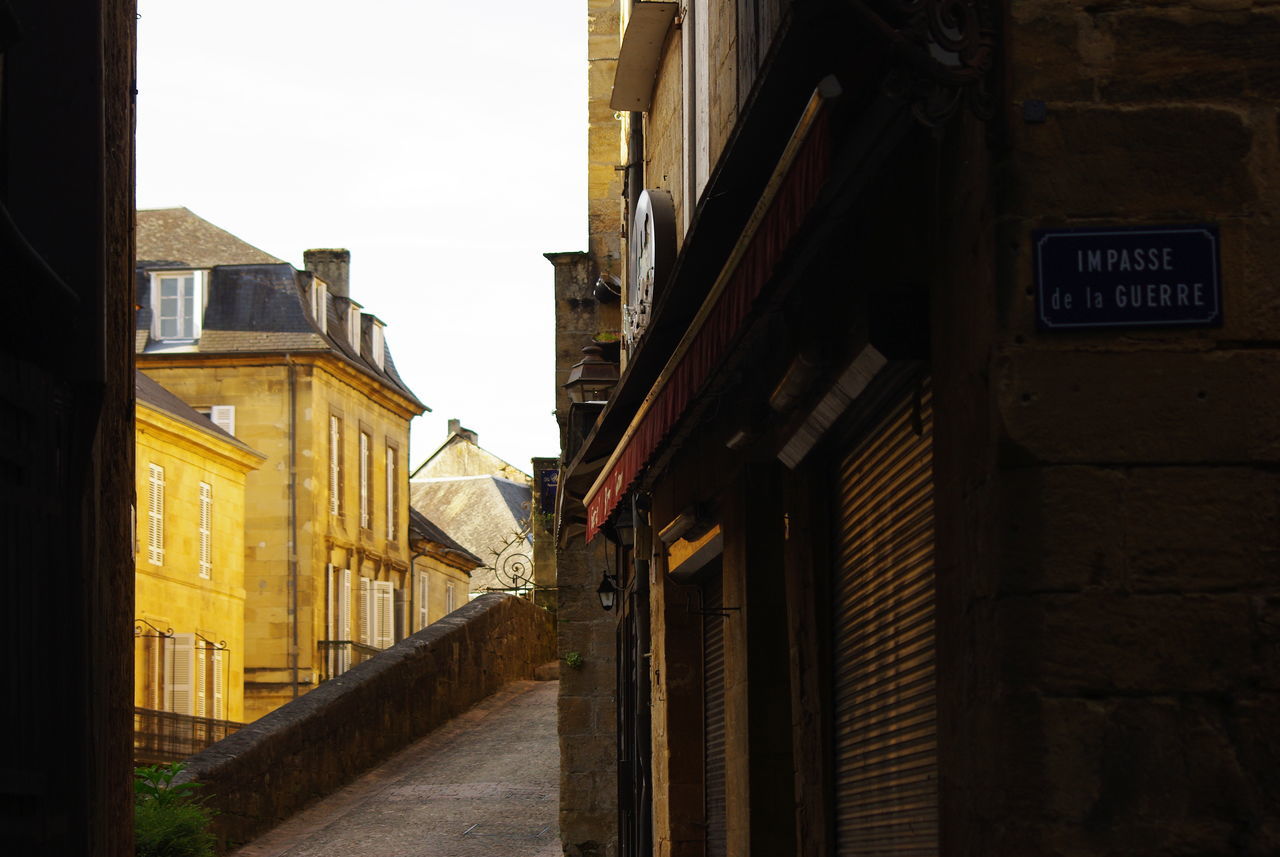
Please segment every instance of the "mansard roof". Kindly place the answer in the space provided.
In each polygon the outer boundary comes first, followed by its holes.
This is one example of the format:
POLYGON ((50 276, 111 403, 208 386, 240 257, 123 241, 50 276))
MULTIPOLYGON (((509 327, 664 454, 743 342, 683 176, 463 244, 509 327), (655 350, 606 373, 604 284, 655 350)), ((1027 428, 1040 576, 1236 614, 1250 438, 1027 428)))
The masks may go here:
POLYGON ((327 331, 322 331, 310 309, 309 290, 314 276, 253 247, 183 209, 139 212, 139 232, 145 222, 151 234, 144 245, 140 234, 136 278, 135 352, 140 355, 159 354, 331 353, 429 411, 398 374, 385 335, 382 339, 382 366, 372 359, 374 317, 362 313, 358 343, 350 340, 346 318, 352 304, 350 298, 329 294, 326 301, 327 331), (152 339, 151 271, 184 268, 208 270, 207 299, 198 340, 175 347, 152 339), (177 235, 161 239, 155 234, 169 223, 177 226, 177 235), (194 241, 190 250, 179 244, 184 235, 194 241))

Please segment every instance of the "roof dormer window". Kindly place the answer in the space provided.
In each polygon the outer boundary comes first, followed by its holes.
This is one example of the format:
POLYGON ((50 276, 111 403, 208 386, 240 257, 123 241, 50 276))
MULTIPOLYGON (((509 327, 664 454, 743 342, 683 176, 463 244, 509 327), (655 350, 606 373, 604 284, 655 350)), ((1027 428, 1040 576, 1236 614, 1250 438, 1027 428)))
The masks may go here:
POLYGON ((380 321, 373 319, 371 326, 371 334, 370 357, 379 370, 385 369, 385 357, 383 325, 380 321))
POLYGON ((163 341, 194 341, 200 337, 202 317, 206 301, 205 271, 158 271, 151 274, 152 339, 163 341))
POLYGON ((355 352, 359 354, 361 350, 361 306, 351 301, 348 306, 347 331, 348 340, 355 352))
POLYGON ((318 277, 312 280, 310 291, 312 315, 322 333, 327 333, 327 306, 328 288, 326 283, 318 277))

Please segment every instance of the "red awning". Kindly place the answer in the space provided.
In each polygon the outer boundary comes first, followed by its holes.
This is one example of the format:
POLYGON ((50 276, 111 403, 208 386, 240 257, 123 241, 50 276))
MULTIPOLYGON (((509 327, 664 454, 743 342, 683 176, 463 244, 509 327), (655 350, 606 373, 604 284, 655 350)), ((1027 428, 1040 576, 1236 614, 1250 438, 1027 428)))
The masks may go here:
POLYGON ((829 175, 831 145, 823 95, 815 92, 747 225, 700 311, 646 397, 598 479, 586 495, 588 542, 593 538, 659 448, 689 404, 727 354, 728 348, 818 197, 829 175))

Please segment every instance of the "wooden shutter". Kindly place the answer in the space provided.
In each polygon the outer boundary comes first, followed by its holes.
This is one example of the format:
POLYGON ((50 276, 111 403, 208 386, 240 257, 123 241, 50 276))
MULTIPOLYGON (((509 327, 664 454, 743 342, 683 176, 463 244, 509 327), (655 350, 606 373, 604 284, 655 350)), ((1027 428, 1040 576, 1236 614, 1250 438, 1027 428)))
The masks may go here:
POLYGON ((351 653, 349 643, 352 639, 350 609, 352 594, 351 573, 350 569, 343 569, 340 601, 341 639, 347 642, 341 647, 340 672, 345 672, 350 666, 351 653))
POLYGON ((226 715, 224 693, 224 654, 222 650, 214 649, 212 653, 212 697, 211 716, 216 719, 227 719, 226 715))
POLYGON ((207 687, 209 679, 208 672, 209 646, 202 641, 197 640, 193 651, 194 671, 193 685, 195 697, 194 714, 199 717, 208 717, 207 704, 208 700, 207 687))
POLYGON ((393 586, 390 581, 372 581, 373 594, 372 613, 373 623, 372 644, 378 648, 383 649, 390 647, 394 642, 394 597, 393 586))
POLYGON ((838 463, 836 502, 834 664, 837 855, 936 855, 938 851, 934 603, 931 395, 924 382, 897 398, 879 424, 838 463))
POLYGON ((359 580, 359 600, 358 607, 359 641, 366 645, 371 645, 372 634, 371 621, 371 580, 362 576, 359 580))
POLYGON ((164 564, 164 507, 165 477, 163 467, 152 463, 149 467, 148 502, 148 559, 150 563, 159 566, 164 564))
POLYGON ((725 677, 724 616, 712 614, 723 609, 723 575, 718 571, 709 576, 703 585, 703 694, 704 716, 704 784, 706 839, 706 857, 724 857, 727 853, 726 811, 727 807, 725 757, 725 677))
POLYGON ((215 405, 210 408, 210 420, 216 425, 221 428, 227 433, 234 436, 235 434, 235 406, 229 405, 215 405))
POLYGON ((428 576, 426 572, 419 572, 416 577, 418 587, 415 596, 415 602, 417 614, 417 631, 429 625, 429 605, 428 601, 429 591, 428 576))
POLYGON ((165 710, 183 714, 194 714, 193 676, 194 668, 194 633, 176 633, 170 638, 166 661, 165 690, 165 710))
POLYGON ((199 576, 203 578, 211 578, 212 561, 212 486, 208 483, 202 481, 199 485, 199 576))

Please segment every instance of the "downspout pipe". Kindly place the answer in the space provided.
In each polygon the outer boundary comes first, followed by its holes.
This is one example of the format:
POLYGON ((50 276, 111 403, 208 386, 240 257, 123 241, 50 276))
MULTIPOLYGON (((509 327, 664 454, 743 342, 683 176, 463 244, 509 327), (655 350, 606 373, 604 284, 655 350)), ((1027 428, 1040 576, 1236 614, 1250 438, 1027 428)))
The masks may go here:
POLYGON ((288 430, 289 451, 288 455, 289 477, 288 481, 289 525, 288 566, 288 617, 290 628, 289 664, 292 676, 292 696, 296 699, 299 695, 299 673, 298 564, 297 540, 298 536, 297 515, 297 388, 296 367, 290 354, 285 355, 288 373, 289 407, 288 430))

